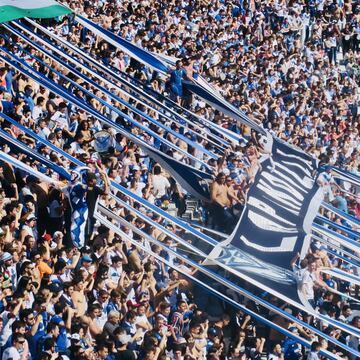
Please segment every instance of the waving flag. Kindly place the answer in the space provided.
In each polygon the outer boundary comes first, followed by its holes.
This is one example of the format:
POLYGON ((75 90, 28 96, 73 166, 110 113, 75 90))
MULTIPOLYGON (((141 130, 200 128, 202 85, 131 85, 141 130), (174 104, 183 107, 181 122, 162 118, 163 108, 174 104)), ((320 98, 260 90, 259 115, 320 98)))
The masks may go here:
POLYGON ((86 18, 79 15, 76 16, 76 20, 85 27, 89 29, 94 33, 99 36, 105 39, 114 46, 122 50, 134 58, 143 63, 145 63, 151 67, 155 70, 163 74, 167 74, 169 70, 166 64, 157 57, 148 51, 137 46, 117 35, 86 18))
POLYGON ((24 17, 39 18, 50 18, 65 15, 71 13, 71 10, 66 7, 59 4, 53 0, 38 0, 34 1, 24 0, 0 0, 0 23, 5 22, 24 17))
POLYGON ((261 169, 258 173, 248 195, 248 200, 239 222, 232 234, 227 239, 214 249, 210 257, 225 264, 241 274, 249 276, 270 291, 285 295, 296 303, 300 303, 295 275, 292 270, 291 263, 297 252, 304 256, 308 250, 312 223, 322 202, 322 192, 315 180, 314 175, 317 165, 314 159, 300 150, 295 149, 281 141, 268 135, 267 152, 272 155, 262 162, 261 169))
POLYGON ((185 190, 196 197, 198 199, 207 202, 210 200, 208 181, 212 180, 212 175, 185 164, 150 146, 143 144, 139 144, 146 153, 155 161, 168 171, 181 186, 185 190))
POLYGON ((86 200, 86 196, 87 192, 85 186, 80 183, 75 183, 63 189, 68 197, 72 212, 71 213, 71 239, 74 245, 79 248, 83 247, 85 244, 85 233, 86 223, 88 216, 88 208, 86 200))
POLYGON ((187 80, 183 80, 183 85, 187 90, 203 99, 207 103, 220 111, 224 114, 246 125, 262 134, 265 134, 265 130, 253 120, 251 120, 248 116, 224 99, 220 93, 214 88, 209 85, 207 87, 204 82, 200 76, 197 80, 191 81, 187 80))

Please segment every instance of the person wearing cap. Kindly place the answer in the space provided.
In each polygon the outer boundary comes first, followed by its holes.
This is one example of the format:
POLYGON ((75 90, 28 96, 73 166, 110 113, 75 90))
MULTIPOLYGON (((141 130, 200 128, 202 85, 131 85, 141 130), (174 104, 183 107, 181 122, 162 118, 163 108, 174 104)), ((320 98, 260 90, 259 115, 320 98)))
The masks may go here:
POLYGON ((63 232, 59 231, 55 231, 53 235, 53 240, 57 245, 58 248, 61 248, 62 247, 64 235, 63 232))
POLYGON ((22 241, 23 242, 26 236, 30 235, 31 236, 37 240, 36 222, 37 220, 36 216, 34 214, 30 214, 25 220, 25 221, 21 229, 20 236, 20 241, 22 241))
POLYGON ((17 277, 16 264, 13 263, 13 255, 8 252, 5 252, 0 255, 0 264, 3 269, 4 273, 4 275, 8 278, 10 282, 9 287, 10 287, 14 290, 16 289, 17 281, 17 277))
POLYGON ((94 264, 93 263, 93 259, 89 255, 86 255, 82 256, 79 263, 78 264, 78 270, 83 272, 85 280, 86 279, 87 279, 94 273, 96 269, 96 265, 94 264))
POLYGON ((221 342, 221 339, 218 332, 217 332, 215 328, 211 327, 208 329, 207 336, 208 334, 206 347, 207 351, 215 346, 219 346, 221 342))

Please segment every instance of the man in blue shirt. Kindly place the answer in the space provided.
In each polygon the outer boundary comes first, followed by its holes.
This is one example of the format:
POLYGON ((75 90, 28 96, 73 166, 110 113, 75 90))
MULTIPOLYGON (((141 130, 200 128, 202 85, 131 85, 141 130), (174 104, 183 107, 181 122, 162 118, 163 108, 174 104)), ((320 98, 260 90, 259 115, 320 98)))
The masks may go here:
POLYGON ((20 94, 24 100, 26 104, 29 108, 31 112, 32 112, 35 106, 35 104, 32 96, 33 92, 33 90, 31 86, 30 85, 26 85, 24 89, 24 92, 20 94))
POLYGON ((183 92, 182 79, 185 77, 186 73, 185 69, 182 68, 182 63, 179 59, 176 63, 176 69, 171 72, 170 81, 170 86, 171 96, 175 101, 179 102, 181 97, 183 96, 183 92))

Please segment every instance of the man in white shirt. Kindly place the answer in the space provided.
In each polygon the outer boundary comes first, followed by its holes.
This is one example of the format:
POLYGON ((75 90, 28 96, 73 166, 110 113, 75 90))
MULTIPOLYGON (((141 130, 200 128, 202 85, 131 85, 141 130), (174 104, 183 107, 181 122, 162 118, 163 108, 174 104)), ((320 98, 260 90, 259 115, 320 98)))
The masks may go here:
POLYGON ((284 355, 282 351, 281 345, 280 344, 276 344, 273 348, 272 352, 269 354, 267 360, 282 360, 284 359, 284 355))
POLYGON ((59 105, 58 109, 55 113, 51 118, 51 120, 49 124, 50 129, 60 128, 61 129, 68 128, 69 122, 69 116, 67 110, 67 106, 65 102, 61 102, 59 105))
POLYGON ((44 108, 45 102, 45 98, 41 96, 39 96, 36 101, 36 105, 34 107, 32 111, 32 117, 36 123, 42 118, 44 117, 45 113, 44 108))
POLYGON ((325 171, 321 172, 318 177, 317 180, 318 185, 323 189, 325 200, 326 201, 332 202, 335 198, 333 193, 332 188, 333 185, 337 187, 338 187, 331 173, 331 166, 327 165, 325 168, 325 171))
POLYGON ((316 341, 314 341, 311 345, 311 351, 308 353, 307 360, 318 360, 320 359, 318 355, 319 351, 320 351, 321 347, 320 343, 316 341))
POLYGON ((112 265, 109 267, 108 276, 115 284, 118 284, 122 271, 122 259, 120 256, 116 255, 111 258, 112 265))
POLYGON ((49 135, 51 132, 47 125, 47 123, 45 119, 40 119, 38 122, 38 136, 39 136, 44 139, 47 139, 49 135))
POLYGON ((302 276, 301 283, 301 290, 305 297, 313 307, 315 306, 314 301, 314 286, 316 279, 316 274, 315 276, 316 268, 316 262, 312 262, 308 264, 308 269, 304 271, 302 276))
MULTIPOLYGON (((12 346, 6 349, 3 354, 2 359, 3 360, 20 360, 21 358, 20 352, 21 353, 22 353, 24 349, 24 345, 26 341, 24 335, 19 333, 14 333, 16 334, 13 334, 12 342, 12 346)), ((24 356, 24 354, 23 353, 23 358, 28 358, 24 356)))
POLYGON ((135 324, 137 328, 137 333, 141 334, 140 343, 141 344, 143 338, 146 331, 150 331, 152 329, 152 325, 150 323, 146 314, 146 308, 144 305, 140 305, 137 309, 137 316, 135 322, 135 324))
POLYGON ((170 184, 168 180, 165 176, 161 175, 161 170, 160 166, 155 166, 154 169, 154 174, 152 179, 153 189, 153 193, 156 199, 160 199, 164 196, 166 195, 167 191, 170 187, 170 184))
POLYGON ((315 261, 313 261, 308 264, 308 268, 303 273, 300 285, 300 288, 303 294, 310 304, 311 306, 315 307, 314 294, 314 286, 317 286, 323 288, 329 289, 329 288, 325 283, 319 282, 316 276, 317 265, 315 261))

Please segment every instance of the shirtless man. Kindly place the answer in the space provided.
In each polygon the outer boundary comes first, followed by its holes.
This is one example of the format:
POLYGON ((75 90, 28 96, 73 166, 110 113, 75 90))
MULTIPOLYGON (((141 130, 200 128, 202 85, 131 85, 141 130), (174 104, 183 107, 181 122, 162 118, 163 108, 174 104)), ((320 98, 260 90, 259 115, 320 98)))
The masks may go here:
POLYGON ((84 284, 83 280, 79 278, 79 279, 74 280, 74 290, 71 297, 73 301, 74 305, 76 309, 76 315, 80 317, 84 315, 87 309, 87 301, 84 292, 84 284))
POLYGON ((234 221, 234 217, 231 212, 231 194, 229 194, 229 190, 225 182, 226 177, 224 173, 220 172, 217 176, 215 181, 211 184, 210 189, 210 193, 212 205, 214 221, 217 227, 228 232, 232 231, 231 227, 234 221))
POLYGON ((90 337, 91 338, 93 339, 102 332, 103 324, 102 326, 99 322, 99 318, 101 317, 102 309, 100 304, 96 303, 95 303, 90 306, 88 313, 85 315, 81 316, 81 320, 87 325, 88 325, 88 329, 90 337))

